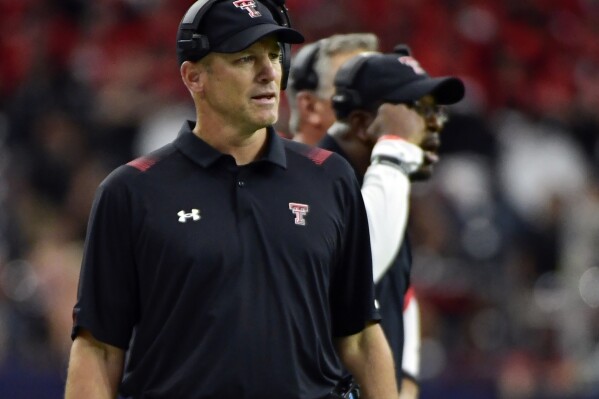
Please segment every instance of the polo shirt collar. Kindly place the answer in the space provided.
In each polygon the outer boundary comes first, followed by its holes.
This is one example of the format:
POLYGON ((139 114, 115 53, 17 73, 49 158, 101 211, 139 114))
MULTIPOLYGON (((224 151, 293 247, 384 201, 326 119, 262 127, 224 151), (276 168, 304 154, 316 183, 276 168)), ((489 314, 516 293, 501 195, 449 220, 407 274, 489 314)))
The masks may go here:
MULTIPOLYGON (((225 155, 212 147, 192 132, 196 122, 187 120, 183 125, 179 132, 178 136, 174 142, 175 147, 182 153, 196 163, 203 167, 208 167, 215 163, 220 158, 225 155)), ((266 150, 261 158, 253 163, 260 162, 269 162, 277 165, 283 168, 287 166, 283 139, 277 134, 271 125, 267 129, 267 135, 266 150)))

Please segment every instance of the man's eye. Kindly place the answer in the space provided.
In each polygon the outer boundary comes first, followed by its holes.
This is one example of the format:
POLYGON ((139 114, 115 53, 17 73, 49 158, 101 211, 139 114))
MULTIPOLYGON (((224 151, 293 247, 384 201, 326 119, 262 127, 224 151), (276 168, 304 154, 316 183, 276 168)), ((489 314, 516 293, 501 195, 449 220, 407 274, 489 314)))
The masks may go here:
POLYGON ((271 53, 270 55, 270 59, 274 61, 278 61, 281 60, 282 54, 278 52, 276 53, 271 53))
POLYGON ((240 58, 236 61, 239 63, 248 63, 252 61, 253 60, 253 56, 245 56, 240 58))

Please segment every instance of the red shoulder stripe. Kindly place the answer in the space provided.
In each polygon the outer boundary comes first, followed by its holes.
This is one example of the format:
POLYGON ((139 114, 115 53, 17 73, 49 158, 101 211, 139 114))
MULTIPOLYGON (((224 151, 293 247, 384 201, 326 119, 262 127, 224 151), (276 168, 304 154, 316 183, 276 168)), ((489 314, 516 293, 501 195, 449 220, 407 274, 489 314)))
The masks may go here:
POLYGON ((127 165, 129 165, 143 172, 144 172, 151 168, 157 161, 156 159, 144 157, 140 157, 127 163, 127 165))
POLYGON ((315 164, 320 165, 324 163, 324 161, 333 153, 330 151, 319 148, 311 148, 307 155, 308 158, 312 160, 315 164))

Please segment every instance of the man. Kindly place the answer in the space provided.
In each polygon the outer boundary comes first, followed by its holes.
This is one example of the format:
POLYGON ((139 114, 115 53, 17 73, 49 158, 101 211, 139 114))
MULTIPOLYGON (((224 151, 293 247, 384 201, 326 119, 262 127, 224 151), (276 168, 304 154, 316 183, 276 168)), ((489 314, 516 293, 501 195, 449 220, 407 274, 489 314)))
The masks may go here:
POLYGON ((101 185, 94 202, 88 230, 77 302, 74 311, 73 343, 66 388, 66 398, 113 398, 117 395, 136 398, 334 398, 345 366, 355 377, 365 398, 395 398, 397 391, 390 348, 375 317, 370 250, 366 215, 356 178, 346 161, 337 155, 280 138, 271 126, 278 118, 280 87, 284 85, 285 45, 303 41, 300 34, 274 17, 284 10, 266 1, 222 1, 193 4, 181 22, 178 44, 181 77, 195 103, 197 122, 186 121, 174 142, 115 170, 101 185))
MULTIPOLYGON (((326 131, 335 121, 335 114, 330 100, 334 92, 334 77, 341 65, 358 54, 377 51, 378 39, 373 34, 365 33, 335 35, 304 46, 298 53, 291 68, 289 86, 286 93, 290 107, 290 127, 295 140, 315 145, 326 135, 326 131)), ((403 330, 400 324, 394 330, 402 330, 397 340, 403 339, 403 351, 396 345, 400 353, 396 353, 395 363, 398 368, 398 377, 403 375, 403 380, 398 380, 401 384, 403 398, 417 398, 418 387, 416 383, 420 368, 420 330, 418 301, 412 288, 408 288, 404 298, 393 309, 403 314, 403 330)), ((383 258, 379 257, 375 269, 375 282, 379 282, 390 265, 403 240, 401 236, 394 242, 385 238, 383 234, 376 234, 376 239, 370 238, 376 247, 386 246, 394 256, 383 258)), ((404 262, 405 266, 396 266, 410 271, 411 259, 408 248, 404 248, 396 262, 404 262)), ((406 201, 407 196, 403 190, 397 199, 391 199, 392 202, 406 201)), ((393 291, 380 289, 380 294, 395 297, 393 291)), ((408 52, 407 46, 403 45, 397 47, 398 52, 408 52)), ((385 195, 385 191, 377 191, 369 196, 385 195)), ((385 225, 377 222, 375 227, 385 229, 385 225)), ((386 302, 390 299, 378 299, 386 302)))
POLYGON ((349 34, 337 34, 306 45, 298 52, 291 67, 289 87, 286 92, 290 110, 289 128, 294 140, 311 145, 316 145, 326 133, 327 129, 335 122, 335 116, 330 100, 334 91, 333 82, 335 74, 343 63, 358 54, 365 52, 376 51, 378 47, 378 38, 372 33, 351 33, 349 34))
MULTIPOLYGON (((404 372, 398 371, 398 381, 403 380, 400 397, 417 397, 418 391, 413 372, 419 370, 413 359, 404 359, 404 334, 402 310, 409 309, 409 303, 404 303, 410 273, 411 257, 405 231, 408 215, 410 179, 429 178, 433 166, 438 160, 439 134, 446 120, 442 105, 455 103, 464 96, 464 85, 457 77, 431 78, 409 54, 407 48, 398 48, 394 54, 361 54, 346 62, 336 74, 335 91, 332 102, 338 120, 319 145, 340 154, 350 161, 359 179, 363 181, 362 190, 368 214, 371 235, 376 296, 379 302, 383 328, 394 352, 396 364, 404 364, 404 372), (400 249, 396 244, 402 242, 400 249)), ((414 330, 406 329, 407 334, 414 330)))

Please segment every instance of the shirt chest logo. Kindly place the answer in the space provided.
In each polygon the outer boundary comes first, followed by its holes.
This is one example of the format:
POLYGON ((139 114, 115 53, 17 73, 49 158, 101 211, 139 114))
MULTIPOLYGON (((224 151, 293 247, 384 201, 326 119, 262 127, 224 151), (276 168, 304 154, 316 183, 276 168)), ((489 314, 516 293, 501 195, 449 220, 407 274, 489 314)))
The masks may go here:
POLYGON ((295 219, 294 221, 296 225, 298 225, 305 226, 306 224, 305 216, 309 211, 309 206, 310 205, 291 202, 290 204, 289 202, 289 208, 294 215, 295 215, 295 219))
POLYGON ((179 223, 185 223, 189 220, 193 221, 197 221, 201 219, 200 213, 198 209, 191 209, 191 212, 186 212, 182 210, 177 213, 179 223))

